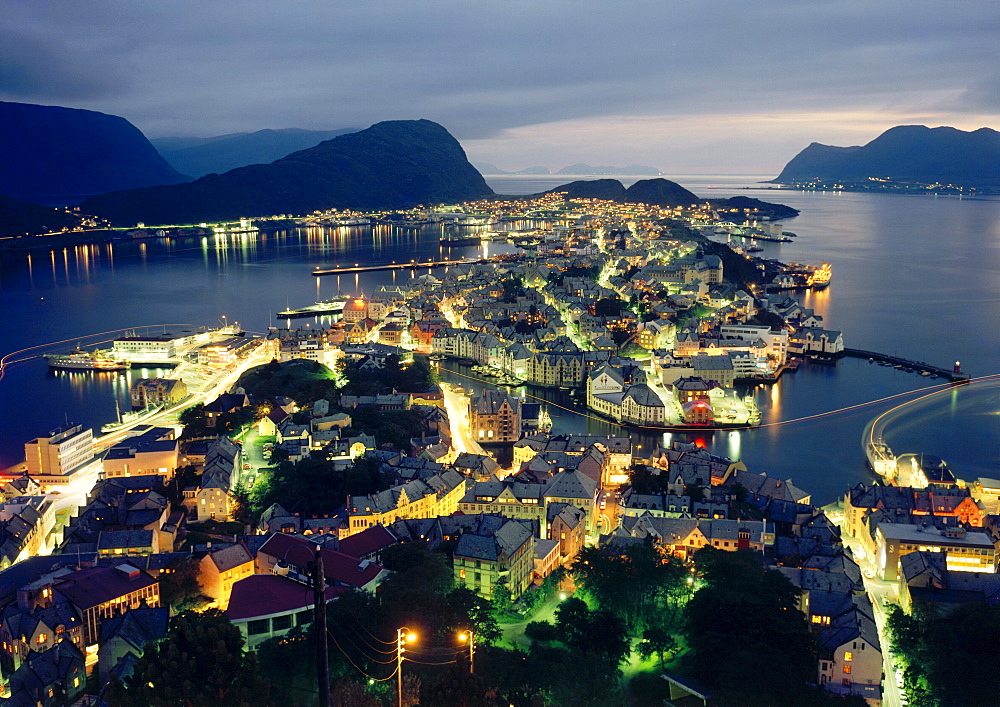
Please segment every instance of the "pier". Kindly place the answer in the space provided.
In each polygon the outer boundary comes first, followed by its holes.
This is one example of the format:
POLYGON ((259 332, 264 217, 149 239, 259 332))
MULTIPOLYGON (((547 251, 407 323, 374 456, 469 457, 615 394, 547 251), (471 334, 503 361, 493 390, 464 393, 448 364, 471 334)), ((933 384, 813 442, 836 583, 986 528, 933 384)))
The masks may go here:
POLYGON ((377 265, 330 268, 313 270, 312 275, 317 276, 337 275, 390 270, 417 269, 463 265, 480 264, 490 262, 489 259, 464 258, 445 260, 420 262, 416 261, 411 261, 404 263, 396 263, 377 265))
POLYGON ((841 355, 857 358, 865 358, 911 369, 918 372, 922 371, 949 379, 954 382, 968 382, 970 378, 969 374, 962 372, 956 363, 955 369, 948 369, 935 366, 922 362, 876 352, 857 349, 845 348, 841 355))

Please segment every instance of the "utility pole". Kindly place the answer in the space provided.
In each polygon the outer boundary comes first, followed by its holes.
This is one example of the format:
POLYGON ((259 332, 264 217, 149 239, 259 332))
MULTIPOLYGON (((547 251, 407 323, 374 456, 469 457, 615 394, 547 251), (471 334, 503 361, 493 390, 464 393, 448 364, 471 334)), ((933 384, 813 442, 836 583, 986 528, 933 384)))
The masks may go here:
POLYGON ((325 707, 330 704, 330 682, 327 635, 327 616, 325 596, 325 576, 321 546, 317 544, 313 566, 314 614, 314 625, 317 636, 317 668, 319 692, 319 704, 325 707))
POLYGON ((404 627, 397 629, 396 673, 397 677, 397 707, 403 707, 403 690, 402 665, 404 658, 405 644, 414 642, 417 638, 416 634, 404 627))

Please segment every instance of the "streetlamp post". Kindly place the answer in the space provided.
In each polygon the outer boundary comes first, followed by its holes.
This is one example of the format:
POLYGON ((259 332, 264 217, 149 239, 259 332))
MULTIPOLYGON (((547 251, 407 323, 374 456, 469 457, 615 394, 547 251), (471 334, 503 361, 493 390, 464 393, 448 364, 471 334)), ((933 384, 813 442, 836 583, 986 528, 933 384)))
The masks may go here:
POLYGON ((397 703, 398 707, 403 707, 403 690, 402 669, 403 655, 405 651, 405 644, 415 642, 417 635, 405 627, 397 629, 397 650, 396 659, 397 665, 396 669, 397 677, 397 703))
POLYGON ((470 674, 474 674, 474 655, 475 651, 474 636, 472 629, 459 634, 459 640, 462 642, 468 642, 469 648, 470 670, 470 674))

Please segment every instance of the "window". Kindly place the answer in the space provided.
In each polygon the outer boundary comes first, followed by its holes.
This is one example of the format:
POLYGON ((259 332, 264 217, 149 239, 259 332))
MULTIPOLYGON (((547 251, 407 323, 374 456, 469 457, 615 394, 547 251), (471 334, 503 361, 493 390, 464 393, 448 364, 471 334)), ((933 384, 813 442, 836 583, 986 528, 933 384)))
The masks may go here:
POLYGON ((80 678, 76 676, 73 680, 73 687, 79 687, 80 683, 80 678))
POLYGON ((459 576, 461 577, 459 578, 464 580, 466 577, 466 570, 464 569, 460 569, 459 576))
POLYGON ((843 668, 843 673, 846 674, 851 674, 852 665, 844 665, 843 668))
POLYGON ((47 634, 43 633, 39 633, 36 638, 36 643, 39 644, 43 644, 47 642, 48 638, 47 634))
POLYGON ((850 651, 846 651, 844 654, 844 661, 847 662, 851 662, 853 659, 853 653, 850 651))
POLYGON ((300 626, 308 624, 312 622, 313 618, 313 610, 306 609, 308 610, 299 611, 296 615, 296 625, 300 626))
POLYGON ((250 621, 247 625, 247 631, 249 636, 265 634, 270 632, 270 619, 262 619, 260 620, 250 621))
POLYGON ((851 685, 851 680, 848 678, 844 678, 842 682, 843 686, 848 687, 852 686, 851 685))
POLYGON ((272 631, 286 630, 290 629, 292 625, 292 615, 276 616, 272 618, 272 631))

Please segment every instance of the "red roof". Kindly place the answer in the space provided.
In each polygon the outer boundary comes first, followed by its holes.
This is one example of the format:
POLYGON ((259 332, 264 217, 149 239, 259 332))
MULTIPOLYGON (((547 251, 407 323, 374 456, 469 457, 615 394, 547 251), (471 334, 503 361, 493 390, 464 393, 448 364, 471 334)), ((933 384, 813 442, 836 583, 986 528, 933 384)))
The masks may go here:
MULTIPOLYGON (((324 573, 327 579, 336 584, 360 588, 364 587, 374 580, 384 568, 375 563, 360 560, 345 553, 323 548, 324 573)), ((271 536, 260 548, 259 552, 303 568, 312 560, 315 553, 316 544, 304 539, 287 534, 278 533, 271 536), (307 552, 301 549, 295 550, 299 547, 304 548, 307 552)))
MULTIPOLYGON (((234 583, 226 615, 232 621, 249 619, 308 608, 313 606, 313 589, 298 582, 280 576, 260 574, 248 577, 234 583)), ((326 587, 326 602, 350 590, 345 587, 326 587)))
POLYGON ((355 558, 361 558, 367 555, 397 543, 397 539, 384 526, 375 525, 340 541, 340 552, 355 558))

